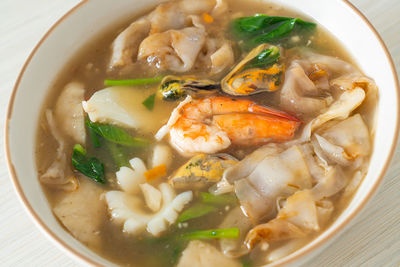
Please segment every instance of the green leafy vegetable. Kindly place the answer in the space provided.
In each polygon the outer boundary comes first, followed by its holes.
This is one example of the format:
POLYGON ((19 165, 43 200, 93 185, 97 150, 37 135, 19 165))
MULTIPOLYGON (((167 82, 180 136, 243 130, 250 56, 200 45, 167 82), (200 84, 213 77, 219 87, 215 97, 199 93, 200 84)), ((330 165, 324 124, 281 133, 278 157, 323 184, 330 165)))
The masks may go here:
POLYGON ((246 64, 244 68, 246 69, 253 68, 264 68, 268 66, 277 62, 280 57, 280 51, 278 47, 274 46, 273 45, 270 49, 266 49, 260 52, 256 57, 246 64))
POLYGON ((201 203, 196 203, 187 209, 183 212, 181 214, 178 218, 177 221, 178 223, 186 221, 203 216, 216 211, 217 209, 216 207, 208 205, 201 203))
POLYGON ((198 193, 200 194, 201 201, 206 204, 218 205, 222 205, 237 204, 237 199, 234 195, 228 194, 218 195, 214 195, 209 193, 203 192, 198 193))
POLYGON ((300 34, 313 31, 316 27, 315 23, 305 21, 299 18, 269 16, 262 14, 258 14, 248 17, 242 17, 234 20, 232 25, 233 29, 233 33, 236 38, 244 41, 247 48, 250 48, 262 43, 274 43, 289 36, 294 33, 298 33, 300 34))
POLYGON ((156 94, 153 94, 151 95, 142 102, 142 103, 148 110, 152 111, 154 107, 155 99, 156 94))
POLYGON ((125 166, 125 167, 129 167, 130 166, 129 161, 122 147, 115 143, 106 141, 106 145, 115 163, 119 168, 125 166))
POLYGON ((101 142, 99 137, 95 131, 90 127, 88 125, 90 122, 90 120, 86 120, 86 123, 85 123, 87 126, 90 138, 92 142, 92 145, 97 148, 101 147, 101 142))
POLYGON ((203 230, 188 232, 181 235, 185 239, 192 239, 190 240, 197 239, 209 239, 230 238, 238 238, 241 231, 237 228, 227 228, 223 229, 219 229, 203 230))
POLYGON ((149 78, 132 79, 122 80, 115 80, 107 79, 104 81, 104 85, 107 86, 130 86, 141 85, 152 84, 162 82, 160 81, 164 78, 161 76, 155 76, 157 77, 149 78))
POLYGON ((131 136, 124 130, 116 126, 96 123, 87 120, 86 125, 90 128, 94 131, 94 132, 103 137, 107 140, 114 143, 126 146, 135 147, 145 147, 149 145, 149 141, 141 138, 135 138, 131 136))
POLYGON ((98 159, 94 157, 89 158, 88 159, 86 150, 79 144, 76 144, 73 149, 72 158, 72 164, 76 170, 77 170, 86 176, 90 178, 99 183, 103 184, 105 183, 104 170, 104 166, 98 159))

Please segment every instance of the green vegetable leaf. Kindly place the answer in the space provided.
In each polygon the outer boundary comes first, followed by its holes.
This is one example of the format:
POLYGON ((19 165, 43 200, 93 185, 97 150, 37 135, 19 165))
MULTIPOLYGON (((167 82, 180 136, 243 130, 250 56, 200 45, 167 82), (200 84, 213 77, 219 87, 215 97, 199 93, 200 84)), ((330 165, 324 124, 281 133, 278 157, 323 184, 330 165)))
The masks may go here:
POLYGON ((217 205, 222 205, 237 204, 237 199, 234 195, 228 194, 218 195, 214 195, 209 193, 203 192, 198 193, 200 194, 201 201, 206 204, 217 205))
POLYGON ((119 168, 125 166, 125 167, 129 167, 130 166, 129 161, 127 157, 125 152, 122 147, 115 143, 106 141, 105 143, 115 163, 118 167, 119 168))
POLYGON ((278 47, 274 46, 271 47, 271 48, 261 51, 256 57, 246 64, 244 68, 246 69, 253 68, 264 68, 268 66, 277 62, 280 57, 280 51, 278 47))
POLYGON ((217 208, 213 206, 208 205, 201 203, 196 203, 181 213, 177 220, 178 223, 181 222, 187 221, 196 218, 201 217, 210 213, 213 212, 217 211, 217 208))
POLYGON ((153 94, 151 95, 142 102, 142 103, 148 110, 152 111, 154 107, 155 99, 156 94, 153 94))
POLYGON ((115 80, 107 79, 104 81, 104 85, 107 86, 130 86, 141 85, 152 84, 162 82, 160 81, 164 78, 161 76, 155 76, 157 77, 149 78, 132 79, 120 80, 115 80))
POLYGON ((93 129, 94 132, 103 137, 107 140, 114 143, 126 146, 135 147, 144 147, 148 146, 150 142, 147 140, 140 138, 135 138, 131 136, 124 130, 116 126, 96 123, 87 120, 86 124, 89 128, 93 129))
POLYGON ((99 137, 95 131, 90 127, 88 125, 90 122, 90 120, 86 120, 86 123, 85 123, 87 126, 90 138, 92 142, 92 145, 96 148, 102 147, 101 146, 101 142, 99 137))
POLYGON ((94 157, 89 158, 88 159, 86 150, 79 144, 76 144, 73 149, 72 158, 72 164, 76 170, 77 170, 86 176, 101 184, 105 184, 104 170, 104 166, 98 159, 94 157))
POLYGON ((223 229, 218 229, 204 230, 188 232, 181 235, 185 239, 192 239, 190 240, 197 239, 209 239, 230 238, 238 238, 240 233, 240 232, 239 228, 227 228, 223 229))
POLYGON ((258 14, 248 17, 242 17, 234 20, 232 25, 234 37, 245 42, 245 47, 250 48, 262 43, 274 43, 294 33, 301 33, 314 31, 316 27, 315 23, 305 21, 299 18, 269 16, 262 14, 258 14))

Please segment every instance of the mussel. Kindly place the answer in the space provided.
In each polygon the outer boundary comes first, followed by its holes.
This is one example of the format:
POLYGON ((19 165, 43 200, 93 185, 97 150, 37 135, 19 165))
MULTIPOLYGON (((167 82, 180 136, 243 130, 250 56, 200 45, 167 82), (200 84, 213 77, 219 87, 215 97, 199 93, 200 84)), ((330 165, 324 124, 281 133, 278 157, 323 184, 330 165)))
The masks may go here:
POLYGON ((209 80, 198 80, 192 77, 179 77, 170 75, 165 77, 162 81, 159 90, 162 95, 164 100, 175 101, 180 99, 189 94, 199 96, 212 94, 217 90, 221 89, 227 94, 235 96, 246 96, 256 94, 262 92, 272 92, 278 90, 280 87, 284 66, 277 63, 280 57, 280 50, 277 46, 273 46, 266 44, 262 44, 252 50, 243 60, 239 62, 227 76, 220 83, 209 80))
POLYGON ((212 155, 202 154, 198 154, 192 158, 177 170, 175 174, 170 177, 168 182, 175 188, 184 189, 189 188, 193 189, 194 187, 200 189, 217 182, 222 178, 223 173, 227 168, 236 164, 238 160, 231 156, 227 154, 216 154, 212 155))
POLYGON ((280 57, 280 51, 278 47, 266 44, 262 44, 253 49, 242 61, 237 64, 235 68, 221 81, 221 87, 224 92, 230 95, 239 96, 244 96, 256 94, 262 92, 270 92, 278 90, 280 87, 282 75, 284 71, 284 66, 277 63, 280 57))
POLYGON ((220 84, 210 80, 197 80, 191 77, 179 77, 170 75, 165 77, 162 81, 159 89, 162 95, 164 100, 173 101, 179 100, 189 94, 204 95, 208 95, 214 93, 214 91, 220 89, 220 84))

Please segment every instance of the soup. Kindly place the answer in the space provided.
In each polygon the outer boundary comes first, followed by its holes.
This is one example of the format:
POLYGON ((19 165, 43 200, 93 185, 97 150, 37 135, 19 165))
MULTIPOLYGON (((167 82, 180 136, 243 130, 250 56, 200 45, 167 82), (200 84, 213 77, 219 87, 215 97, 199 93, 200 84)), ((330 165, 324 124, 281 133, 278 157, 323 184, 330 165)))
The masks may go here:
POLYGON ((73 236, 101 256, 122 266, 258 266, 271 263, 290 254, 310 242, 330 225, 344 209, 366 174, 372 147, 374 116, 378 90, 373 80, 363 75, 337 41, 317 23, 297 12, 278 6, 254 1, 222 0, 182 0, 161 4, 142 16, 113 26, 82 50, 59 75, 44 105, 38 128, 36 155, 39 180, 58 220, 73 236))

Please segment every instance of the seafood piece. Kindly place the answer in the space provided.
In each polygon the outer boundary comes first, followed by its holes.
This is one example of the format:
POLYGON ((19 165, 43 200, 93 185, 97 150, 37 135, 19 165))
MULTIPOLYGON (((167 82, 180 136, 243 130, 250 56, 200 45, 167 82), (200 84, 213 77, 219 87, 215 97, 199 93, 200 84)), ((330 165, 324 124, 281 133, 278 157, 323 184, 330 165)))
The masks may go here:
POLYGON ((220 86, 219 84, 213 81, 207 80, 197 80, 193 78, 189 77, 180 77, 169 75, 164 78, 161 83, 159 90, 163 96, 163 100, 173 101, 178 100, 184 97, 189 94, 196 94, 197 96, 203 94, 213 94, 215 90, 219 90, 220 86))
POLYGON ((231 156, 227 154, 219 154, 213 155, 199 154, 190 159, 189 161, 179 168, 175 174, 169 179, 169 182, 173 187, 181 189, 190 188, 202 188, 213 183, 218 182, 221 178, 225 169, 236 164, 237 160, 231 156))
POLYGON ((172 113, 167 125, 163 126, 156 135, 156 139, 161 139, 168 131, 170 134, 170 141, 173 146, 186 157, 198 153, 206 153, 211 154, 227 148, 232 144, 245 145, 245 146, 263 144, 270 142, 278 142, 290 140, 293 136, 300 123, 299 119, 283 112, 272 109, 265 106, 257 105, 254 101, 224 97, 210 97, 194 100, 189 95, 172 113))
POLYGON ((162 201, 161 208, 155 213, 149 213, 143 210, 143 202, 137 197, 128 193, 120 191, 108 191, 105 195, 105 199, 108 206, 109 212, 115 223, 123 225, 123 231, 129 234, 138 234, 146 228, 149 233, 155 236, 159 236, 162 232, 166 230, 168 225, 175 223, 179 213, 183 210, 184 206, 192 200, 193 196, 192 191, 186 191, 177 195, 175 193, 172 187, 166 183, 161 183, 158 188, 162 196, 162 201))
POLYGON ((275 64, 280 56, 279 48, 275 46, 271 46, 267 44, 262 44, 251 51, 221 82, 221 88, 225 93, 236 96, 243 96, 256 94, 262 92, 269 92, 278 90, 281 82, 281 77, 284 69, 283 65, 275 64))

